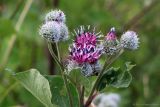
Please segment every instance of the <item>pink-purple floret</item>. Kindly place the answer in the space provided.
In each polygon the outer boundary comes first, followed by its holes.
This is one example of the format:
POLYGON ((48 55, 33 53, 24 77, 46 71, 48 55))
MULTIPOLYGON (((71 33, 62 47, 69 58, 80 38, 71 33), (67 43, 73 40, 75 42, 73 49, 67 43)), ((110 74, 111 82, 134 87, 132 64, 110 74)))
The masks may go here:
POLYGON ((84 33, 82 33, 77 36, 76 37, 75 41, 71 49, 70 54, 70 58, 75 61, 79 64, 88 63, 94 63, 100 58, 101 54, 101 50, 97 48, 97 39, 95 34, 88 32, 84 33))
POLYGON ((82 46, 83 48, 83 45, 89 45, 90 44, 95 46, 97 41, 96 35, 92 34, 93 33, 85 32, 87 33, 83 33, 78 36, 77 37, 75 41, 76 45, 78 46, 82 46))
POLYGON ((111 41, 116 39, 116 35, 114 30, 110 29, 112 30, 105 36, 105 38, 107 41, 111 41))

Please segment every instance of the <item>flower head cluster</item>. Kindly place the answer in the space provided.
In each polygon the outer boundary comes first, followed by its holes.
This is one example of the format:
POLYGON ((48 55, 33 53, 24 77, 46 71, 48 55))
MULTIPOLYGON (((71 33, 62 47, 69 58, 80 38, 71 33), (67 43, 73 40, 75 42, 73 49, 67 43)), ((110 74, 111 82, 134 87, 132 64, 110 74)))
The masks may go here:
POLYGON ((42 25, 39 31, 39 33, 42 37, 51 42, 55 42, 64 41, 68 39, 68 29, 65 23, 65 17, 64 13, 60 10, 54 10, 56 11, 52 11, 47 14, 45 18, 45 24, 42 25))
POLYGON ((132 31, 129 31, 125 32, 122 36, 120 40, 120 43, 122 47, 130 50, 134 50, 138 48, 139 46, 139 38, 136 36, 139 36, 135 33, 137 32, 132 31))
MULTIPOLYGON (((110 30, 106 35, 103 40, 100 40, 101 35, 100 31, 99 33, 95 33, 95 27, 91 32, 90 26, 85 27, 83 26, 79 26, 81 27, 76 30, 75 31, 75 38, 72 44, 69 48, 69 56, 67 60, 66 59, 67 71, 71 71, 73 69, 81 68, 81 73, 85 75, 86 76, 90 76, 98 74, 100 72, 101 68, 99 61, 100 58, 102 54, 107 54, 105 55, 114 57, 113 56, 119 53, 121 49, 125 49, 134 50, 138 48, 139 46, 139 39, 134 31, 128 31, 123 34, 122 35, 120 39, 117 38, 115 29, 113 26, 110 30)), ((39 31, 39 34, 48 41, 51 42, 57 42, 64 41, 68 39, 68 29, 65 23, 66 21, 65 14, 60 10, 53 10, 55 11, 50 11, 45 17, 45 22, 41 27, 39 31)))
MULTIPOLYGON (((96 67, 100 64, 97 64, 97 62, 100 57, 102 53, 102 48, 97 44, 99 35, 94 32, 90 32, 88 29, 88 32, 83 26, 81 26, 80 30, 75 31, 76 36, 75 40, 72 45, 69 49, 70 53, 70 56, 71 60, 75 61, 80 67, 81 65, 82 71, 86 71, 81 73, 86 74, 84 75, 89 76, 93 74, 94 72, 98 72, 98 67, 96 67), (94 69, 95 68, 97 69, 94 69)), ((89 27, 87 28, 89 29, 89 27)))
POLYGON ((104 45, 103 43, 104 47, 104 50, 107 55, 116 55, 120 50, 124 48, 125 49, 134 50, 138 48, 139 46, 139 38, 138 38, 136 33, 133 31, 128 31, 123 34, 122 35, 119 41, 118 40, 116 36, 115 28, 111 28, 110 32, 105 36, 104 45))
POLYGON ((99 59, 103 52, 109 56, 118 54, 120 51, 120 50, 124 48, 133 50, 138 48, 138 39, 136 33, 132 31, 128 31, 121 36, 120 40, 117 39, 116 32, 114 27, 112 27, 105 37, 103 41, 103 42, 102 46, 99 41, 100 36, 100 33, 95 34, 94 30, 92 33, 90 30, 86 30, 82 25, 76 32, 75 30, 76 37, 73 43, 70 47, 69 49, 70 53, 69 58, 70 63, 68 65, 69 69, 71 70, 75 68, 81 68, 81 72, 86 76, 89 76, 97 74, 100 72, 101 68, 99 61, 99 59))

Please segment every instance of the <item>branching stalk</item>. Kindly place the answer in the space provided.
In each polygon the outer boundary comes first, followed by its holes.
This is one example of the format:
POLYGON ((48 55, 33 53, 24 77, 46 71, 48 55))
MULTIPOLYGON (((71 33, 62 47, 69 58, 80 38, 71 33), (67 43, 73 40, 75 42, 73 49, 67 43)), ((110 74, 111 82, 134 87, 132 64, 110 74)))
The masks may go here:
MULTIPOLYGON (((116 56, 110 60, 106 60, 105 64, 104 64, 103 68, 98 76, 96 81, 92 89, 87 101, 85 105, 85 107, 87 107, 91 104, 92 100, 92 96, 98 85, 102 77, 105 70, 108 69, 109 69, 110 65, 123 53, 123 49, 122 49, 117 56, 116 56)), ((109 57, 109 59, 110 59, 110 58, 109 57)))

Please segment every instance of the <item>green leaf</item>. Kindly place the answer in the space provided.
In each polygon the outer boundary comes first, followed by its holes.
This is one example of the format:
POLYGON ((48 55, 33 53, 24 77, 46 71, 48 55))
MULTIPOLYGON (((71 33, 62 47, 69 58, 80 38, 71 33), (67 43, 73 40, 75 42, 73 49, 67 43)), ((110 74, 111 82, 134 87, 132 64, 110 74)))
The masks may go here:
MULTIPOLYGON (((59 76, 46 76, 47 80, 48 79, 50 86, 51 92, 53 97, 52 98, 52 103, 53 103, 59 106, 60 107, 70 107, 69 101, 69 97, 66 90, 66 87, 65 87, 63 79, 59 76)), ((74 107, 79 107, 79 102, 77 101, 79 101, 78 97, 78 93, 76 89, 73 85, 74 84, 69 83, 69 88, 72 96, 72 100, 74 107)))
POLYGON ((16 79, 30 92, 42 103, 46 106, 49 107, 54 107, 56 106, 51 103, 51 101, 52 95, 50 89, 49 83, 47 79, 40 74, 39 71, 38 71, 35 69, 31 69, 29 70, 24 72, 16 73, 15 76, 16 79))
POLYGON ((114 67, 111 68, 104 73, 100 81, 100 83, 97 88, 97 90, 101 91, 102 90, 106 87, 106 85, 118 88, 121 88, 128 87, 132 80, 132 76, 131 75, 128 71, 127 69, 123 71, 119 68, 112 68, 114 67))
POLYGON ((102 90, 107 86, 105 85, 111 85, 117 81, 118 81, 118 79, 120 75, 120 69, 118 68, 114 68, 112 67, 105 72, 100 80, 100 84, 98 85, 97 90, 101 91, 102 90))
POLYGON ((137 66, 135 64, 133 65, 132 66, 131 62, 127 62, 125 63, 126 67, 126 70, 129 71, 134 67, 137 66))
POLYGON ((12 23, 11 20, 0 18, 0 25, 1 23, 0 28, 0 34, 2 37, 11 35, 12 34, 16 32, 12 23))
POLYGON ((132 80, 132 78, 131 74, 127 71, 125 71, 122 76, 118 79, 116 80, 118 81, 115 81, 111 84, 110 85, 117 88, 125 88, 129 86, 132 80))

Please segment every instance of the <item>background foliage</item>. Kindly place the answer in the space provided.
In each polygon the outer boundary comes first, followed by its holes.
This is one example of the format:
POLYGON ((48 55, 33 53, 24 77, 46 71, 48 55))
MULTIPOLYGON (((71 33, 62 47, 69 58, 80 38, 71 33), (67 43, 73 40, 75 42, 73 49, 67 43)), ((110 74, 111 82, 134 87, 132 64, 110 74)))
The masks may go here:
MULTIPOLYGON (((116 92, 120 94, 122 98, 121 103, 122 107, 138 106, 138 104, 160 104, 160 84, 159 86, 160 76, 159 70, 160 68, 160 44, 160 16, 159 12, 160 8, 160 0, 32 0, 16 0, 1 0, 0 3, 0 107, 17 106, 38 107, 42 107, 42 104, 27 91, 23 87, 16 83, 15 79, 10 75, 16 72, 19 72, 27 70, 31 68, 35 68, 39 70, 43 74, 55 74, 59 70, 55 66, 55 64, 50 57, 46 47, 46 44, 43 40, 38 34, 39 27, 43 21, 45 14, 52 9, 58 8, 64 11, 66 15, 67 19, 67 24, 71 32, 72 30, 80 25, 89 25, 96 26, 97 30, 101 30, 104 34, 113 26, 117 28, 118 34, 122 33, 124 29, 131 29, 138 32, 141 41, 140 47, 137 51, 133 52, 128 52, 122 55, 120 59, 113 65, 117 67, 126 61, 131 60, 131 62, 136 64, 132 71, 133 79, 131 84, 128 88, 120 89, 116 89, 109 87, 103 92, 116 92), (18 30, 17 27, 17 23, 27 1, 31 2, 31 6, 27 12, 24 20, 18 30), (13 35, 15 35, 15 41, 12 45, 13 39, 13 35)), ((67 56, 68 49, 66 43, 62 43, 60 49, 64 51, 60 51, 63 57, 67 56)))

